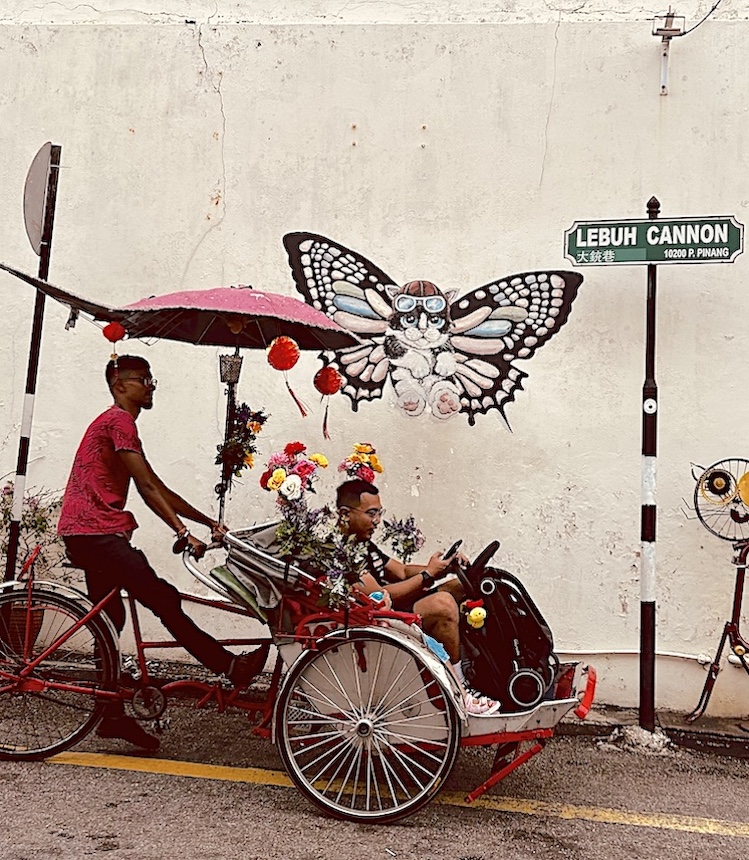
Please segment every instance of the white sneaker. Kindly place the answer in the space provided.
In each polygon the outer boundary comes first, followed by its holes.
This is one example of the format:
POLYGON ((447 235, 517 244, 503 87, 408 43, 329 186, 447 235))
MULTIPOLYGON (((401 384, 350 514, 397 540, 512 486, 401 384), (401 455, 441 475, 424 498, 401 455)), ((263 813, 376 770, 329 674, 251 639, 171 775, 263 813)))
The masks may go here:
POLYGON ((468 689, 464 695, 464 702, 467 714, 471 716, 491 716, 497 713, 501 707, 501 703, 490 698, 476 691, 468 689))

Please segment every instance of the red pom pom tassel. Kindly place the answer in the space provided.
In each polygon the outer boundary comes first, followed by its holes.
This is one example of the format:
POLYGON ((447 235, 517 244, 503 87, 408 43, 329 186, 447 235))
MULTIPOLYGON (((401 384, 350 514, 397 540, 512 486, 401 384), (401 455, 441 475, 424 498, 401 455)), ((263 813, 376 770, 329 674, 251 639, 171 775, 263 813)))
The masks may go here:
POLYGON ((322 399, 326 400, 325 410, 323 424, 323 434, 326 441, 331 439, 328 427, 328 420, 330 395, 337 393, 341 388, 343 384, 343 377, 335 368, 330 365, 326 365, 317 372, 313 381, 315 387, 322 395, 322 399))

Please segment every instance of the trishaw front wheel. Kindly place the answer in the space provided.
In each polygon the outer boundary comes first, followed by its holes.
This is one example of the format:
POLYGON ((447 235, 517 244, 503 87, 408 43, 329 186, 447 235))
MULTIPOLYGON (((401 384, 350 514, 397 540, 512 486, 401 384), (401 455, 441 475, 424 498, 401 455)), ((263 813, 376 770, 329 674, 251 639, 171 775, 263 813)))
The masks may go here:
POLYGON ((306 653, 292 668, 279 700, 276 713, 276 737, 284 764, 293 782, 309 800, 326 812, 340 819, 373 823, 393 822, 422 808, 437 794, 452 770, 460 744, 460 721, 448 690, 442 686, 416 648, 408 648, 400 642, 371 631, 350 631, 347 635, 321 644, 320 649, 306 653))
POLYGON ((0 759, 34 760, 48 757, 72 746, 94 728, 101 718, 106 704, 96 691, 114 689, 117 677, 116 665, 117 655, 108 632, 95 617, 81 623, 87 612, 85 608, 66 596, 36 588, 29 593, 25 588, 0 594, 0 759))

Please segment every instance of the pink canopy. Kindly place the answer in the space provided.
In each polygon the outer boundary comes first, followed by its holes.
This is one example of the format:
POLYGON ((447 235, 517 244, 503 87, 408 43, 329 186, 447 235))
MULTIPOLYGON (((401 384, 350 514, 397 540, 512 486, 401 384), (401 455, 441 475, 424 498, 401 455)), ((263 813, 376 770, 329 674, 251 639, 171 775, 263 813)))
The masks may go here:
POLYGON ((242 285, 180 292, 146 298, 124 307, 105 306, 82 298, 1 263, 0 268, 25 281, 60 302, 103 321, 119 321, 131 338, 175 340, 196 344, 251 348, 265 348, 277 336, 286 335, 294 339, 302 350, 336 350, 358 343, 357 339, 322 312, 293 297, 263 291, 242 285))

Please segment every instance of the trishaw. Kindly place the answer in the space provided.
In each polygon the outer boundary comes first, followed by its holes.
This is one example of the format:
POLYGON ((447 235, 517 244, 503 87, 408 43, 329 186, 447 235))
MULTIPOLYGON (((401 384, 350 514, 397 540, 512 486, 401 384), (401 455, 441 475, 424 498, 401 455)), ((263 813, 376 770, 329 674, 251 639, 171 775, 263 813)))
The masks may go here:
MULTIPOLYGON (((261 524, 226 534, 226 562, 208 571, 185 554, 185 565, 216 597, 184 593, 183 599, 261 621, 269 631, 264 638, 223 640, 225 645, 257 645, 265 657, 275 647, 276 659, 267 693, 260 697, 233 688, 224 680, 177 680, 157 685, 150 676, 145 653, 155 648, 173 647, 176 643, 143 641, 134 600, 130 601, 137 651, 135 671, 123 673, 118 638, 103 608, 114 592, 95 605, 82 592, 63 584, 35 581, 33 553, 18 579, 0 586, 0 759, 41 760, 77 744, 96 727, 108 702, 118 699, 128 703, 137 717, 148 721, 162 717, 170 695, 190 693, 199 708, 213 702, 221 712, 230 707, 244 709, 255 724, 252 731, 275 741, 292 782, 312 803, 335 818, 384 824, 409 815, 427 804, 446 783, 461 746, 495 746, 496 750, 490 774, 466 798, 472 801, 543 749, 561 719, 570 711, 583 720, 594 698, 595 671, 578 663, 552 663, 550 682, 541 701, 531 708, 477 717, 466 715, 461 686, 424 636, 417 615, 383 609, 365 595, 353 592, 334 610, 321 605, 322 580, 290 560, 274 556, 265 539, 273 524, 261 524)), ((481 587, 485 553, 461 576, 467 594, 481 587)))

